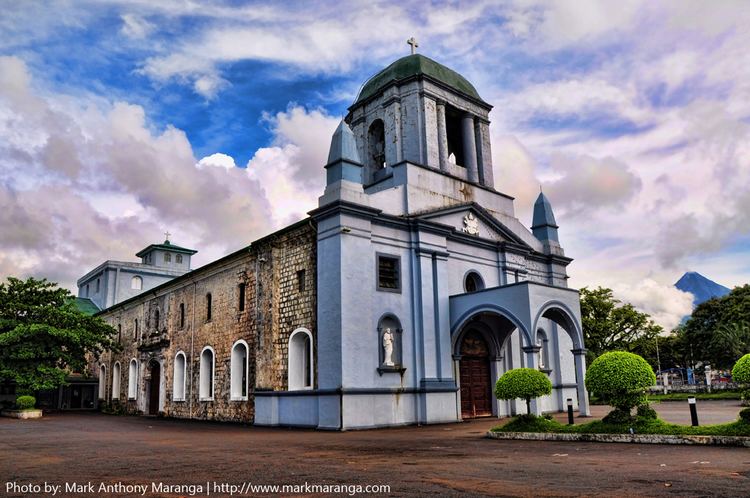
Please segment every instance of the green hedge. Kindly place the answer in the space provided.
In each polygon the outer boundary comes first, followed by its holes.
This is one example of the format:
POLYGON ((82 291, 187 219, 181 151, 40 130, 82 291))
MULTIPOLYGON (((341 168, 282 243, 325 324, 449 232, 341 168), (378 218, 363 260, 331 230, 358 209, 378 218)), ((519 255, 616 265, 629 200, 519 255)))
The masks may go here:
POLYGON ((651 367, 641 356, 628 352, 616 351, 606 353, 596 358, 587 371, 585 382, 587 389, 603 399, 609 404, 619 410, 629 413, 633 407, 646 403, 646 389, 656 383, 656 377, 651 367))
POLYGON ((36 403, 36 399, 33 396, 26 395, 20 396, 16 399, 16 405, 20 410, 24 410, 33 409, 36 403))
POLYGON ((551 383, 545 374, 537 370, 529 368, 519 368, 510 370, 501 376, 496 383, 494 393, 496 397, 501 400, 522 399, 526 400, 527 406, 527 412, 530 413, 530 400, 537 397, 550 394, 552 387, 551 383))
POLYGON ((746 354, 739 359, 734 366, 732 372, 732 377, 733 381, 742 384, 750 384, 750 353, 746 354))

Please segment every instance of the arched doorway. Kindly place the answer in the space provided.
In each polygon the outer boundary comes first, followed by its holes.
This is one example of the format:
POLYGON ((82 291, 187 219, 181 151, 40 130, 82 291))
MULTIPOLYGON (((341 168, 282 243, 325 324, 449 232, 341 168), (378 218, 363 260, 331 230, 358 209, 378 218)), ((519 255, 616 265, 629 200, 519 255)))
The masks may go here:
POLYGON ((160 384, 160 366, 158 362, 154 361, 150 364, 149 398, 148 415, 157 415, 159 410, 160 384))
POLYGON ((462 418, 472 418, 492 415, 491 378, 489 346, 480 333, 475 330, 469 330, 464 336, 461 342, 459 366, 461 403, 462 418))

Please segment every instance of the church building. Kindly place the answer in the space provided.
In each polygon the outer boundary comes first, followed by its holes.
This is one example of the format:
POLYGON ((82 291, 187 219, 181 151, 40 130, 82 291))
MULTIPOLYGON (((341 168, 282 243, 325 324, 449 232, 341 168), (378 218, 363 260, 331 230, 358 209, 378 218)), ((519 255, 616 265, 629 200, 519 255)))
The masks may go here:
POLYGON ((507 370, 522 367, 539 369, 551 379, 553 393, 532 403, 534 413, 565 410, 568 397, 582 414, 589 415, 588 397, 584 386, 585 360, 578 291, 567 288, 566 266, 572 261, 564 253, 550 202, 542 193, 536 201, 530 230, 514 214, 514 198, 495 189, 488 118, 491 107, 465 77, 419 53, 397 60, 368 80, 334 133, 325 169, 326 187, 310 216, 209 264, 107 307, 99 315, 118 330, 121 352, 106 352, 91 368, 99 379, 99 398, 130 412, 182 418, 235 421, 267 426, 295 426, 337 430, 462 421, 468 418, 525 413, 525 401, 498 401, 492 393, 495 381, 507 370))

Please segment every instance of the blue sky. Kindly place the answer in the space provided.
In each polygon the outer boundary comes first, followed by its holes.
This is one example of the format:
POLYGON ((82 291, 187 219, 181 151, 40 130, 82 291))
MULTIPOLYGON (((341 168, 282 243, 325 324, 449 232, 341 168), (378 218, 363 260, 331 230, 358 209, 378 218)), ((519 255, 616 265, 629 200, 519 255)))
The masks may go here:
POLYGON ((126 259, 169 229, 175 242, 198 248, 197 263, 204 263, 305 215, 323 190, 323 165, 332 131, 366 78, 407 52, 406 38, 416 36, 422 53, 460 72, 474 83, 484 99, 495 106, 491 116, 496 188, 516 197, 516 214, 526 225, 540 183, 553 203, 567 254, 577 259, 570 268, 571 286, 605 285, 668 325, 684 313, 690 299, 670 287, 685 270, 697 270, 729 287, 749 281, 750 203, 750 37, 746 30, 750 15, 745 2, 645 2, 516 0, 503 2, 226 2, 113 0, 92 2, 0 2, 0 230, 0 275, 44 275, 72 288, 76 278, 105 259, 126 259))

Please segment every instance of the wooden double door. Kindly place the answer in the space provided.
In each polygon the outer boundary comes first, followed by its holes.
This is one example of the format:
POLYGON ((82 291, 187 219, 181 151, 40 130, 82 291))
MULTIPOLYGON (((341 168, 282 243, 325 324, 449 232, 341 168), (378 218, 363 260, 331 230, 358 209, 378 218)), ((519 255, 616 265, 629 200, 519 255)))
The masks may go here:
POLYGON ((471 418, 487 416, 492 416, 492 400, 491 377, 489 349, 486 342, 477 331, 469 331, 462 340, 461 351, 461 357, 459 361, 460 389, 462 418, 471 418))

